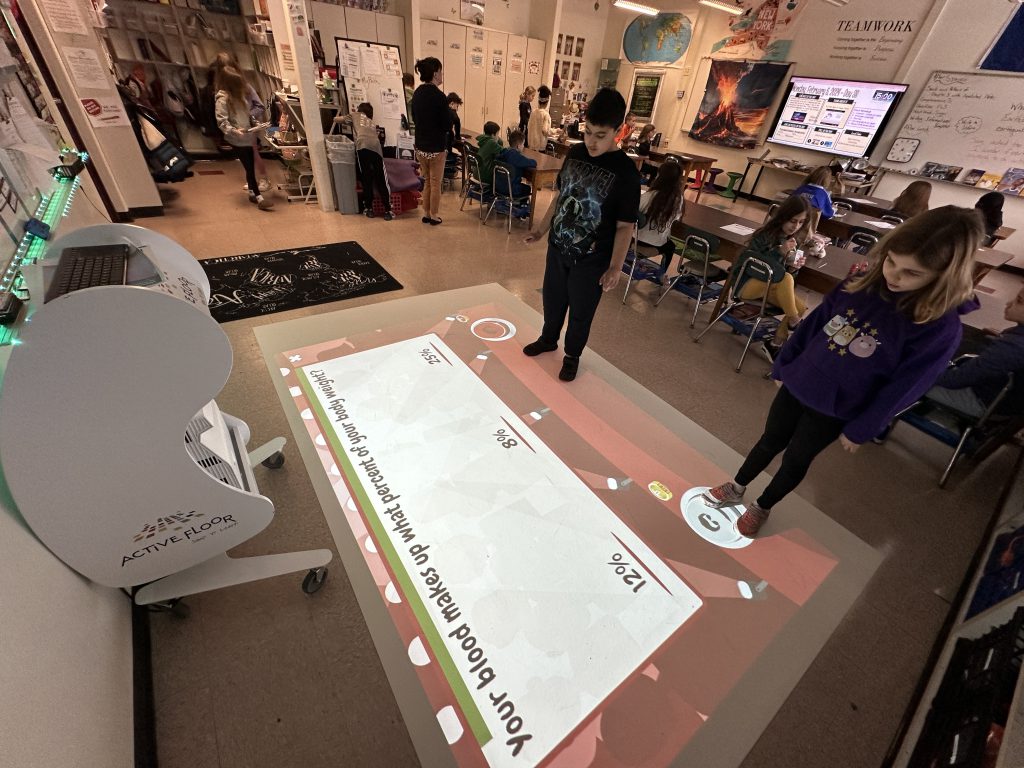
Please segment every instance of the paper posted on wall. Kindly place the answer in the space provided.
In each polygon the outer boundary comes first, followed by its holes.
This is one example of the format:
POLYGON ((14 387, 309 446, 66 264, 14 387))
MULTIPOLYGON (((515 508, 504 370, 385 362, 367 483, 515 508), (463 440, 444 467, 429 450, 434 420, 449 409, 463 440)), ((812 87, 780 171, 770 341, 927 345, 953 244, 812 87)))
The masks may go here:
POLYGON ((382 117, 386 119, 400 119, 402 112, 402 106, 404 99, 390 89, 382 89, 380 92, 380 101, 382 112, 382 117))
POLYGON ((340 63, 342 77, 347 78, 362 79, 362 70, 359 52, 357 49, 353 49, 345 45, 341 50, 340 63))
POLYGON ((400 78, 402 74, 400 59, 397 50, 389 49, 382 49, 381 53, 383 61, 384 71, 387 76, 400 78))
POLYGON ((383 72, 379 50, 370 46, 360 49, 360 53, 363 76, 380 76, 383 72))

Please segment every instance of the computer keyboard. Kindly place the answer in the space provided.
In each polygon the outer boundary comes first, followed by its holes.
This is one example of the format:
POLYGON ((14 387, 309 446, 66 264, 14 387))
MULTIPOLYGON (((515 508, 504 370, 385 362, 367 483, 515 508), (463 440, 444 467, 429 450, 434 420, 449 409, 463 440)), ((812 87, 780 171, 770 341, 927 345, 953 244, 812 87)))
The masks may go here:
POLYGON ((125 244, 108 244, 110 245, 87 246, 66 248, 62 251, 55 274, 46 293, 44 303, 67 293, 90 287, 110 285, 123 285, 126 281, 128 259, 130 248, 125 244))

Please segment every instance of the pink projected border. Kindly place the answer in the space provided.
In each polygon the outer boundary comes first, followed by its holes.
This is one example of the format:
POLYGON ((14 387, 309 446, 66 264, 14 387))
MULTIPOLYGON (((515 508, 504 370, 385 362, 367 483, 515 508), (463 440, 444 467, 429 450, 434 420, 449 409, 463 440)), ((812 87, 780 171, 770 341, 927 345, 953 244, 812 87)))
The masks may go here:
MULTIPOLYGON (((408 649, 423 633, 408 601, 390 602, 386 592, 399 584, 341 470, 294 369, 434 332, 514 411, 531 424, 531 429, 563 462, 703 599, 704 607, 629 677, 545 758, 542 765, 560 768, 668 765, 703 726, 776 636, 790 623, 835 568, 839 558, 801 529, 774 525, 767 535, 738 550, 716 546, 697 535, 682 518, 679 503, 685 491, 727 479, 722 469, 585 366, 574 384, 559 383, 550 366, 522 355, 522 346, 538 336, 531 318, 507 305, 451 307, 449 316, 424 319, 286 352, 278 360, 305 426, 402 641, 408 649), (470 330, 473 322, 498 317, 518 329, 511 339, 496 341, 481 339, 470 330), (740 594, 739 582, 768 585, 749 600, 740 594), (669 489, 672 498, 662 500, 648 488, 654 483, 669 489), (615 491, 609 487, 608 478, 617 479, 615 491)), ((465 734, 450 746, 459 767, 488 765, 439 663, 432 661, 415 669, 435 713, 452 706, 465 734)), ((498 334, 495 324, 487 323, 489 336, 498 334)))

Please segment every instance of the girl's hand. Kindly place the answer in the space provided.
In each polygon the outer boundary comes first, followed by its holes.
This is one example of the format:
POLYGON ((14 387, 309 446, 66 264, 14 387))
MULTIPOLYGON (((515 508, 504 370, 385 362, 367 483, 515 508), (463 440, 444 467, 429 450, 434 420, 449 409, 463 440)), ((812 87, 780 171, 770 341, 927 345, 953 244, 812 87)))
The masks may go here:
POLYGON ((789 237, 783 241, 781 250, 785 253, 795 250, 797 246, 797 240, 793 237, 789 237))
POLYGON ((537 242, 543 238, 543 232, 537 231, 530 231, 524 238, 524 242, 529 243, 537 242))
POLYGON ((602 287, 604 292, 608 292, 616 287, 622 273, 620 268, 616 268, 613 264, 600 278, 599 283, 602 287))
POLYGON ((840 441, 842 446, 844 450, 851 453, 855 453, 859 449, 860 445, 852 442, 844 435, 840 435, 840 441))

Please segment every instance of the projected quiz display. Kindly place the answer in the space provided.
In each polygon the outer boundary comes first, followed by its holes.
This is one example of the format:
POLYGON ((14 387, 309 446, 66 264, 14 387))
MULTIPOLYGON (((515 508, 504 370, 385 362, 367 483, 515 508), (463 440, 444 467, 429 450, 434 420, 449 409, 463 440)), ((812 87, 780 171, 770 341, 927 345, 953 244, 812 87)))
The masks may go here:
POLYGON ((822 645, 878 562, 871 550, 810 507, 788 518, 783 508, 756 541, 741 536, 734 525, 741 508, 710 509, 701 500, 700 492, 730 476, 714 459, 725 449, 658 400, 642 406, 588 367, 571 388, 556 379, 559 360, 526 357, 521 344, 539 334, 539 317, 503 292, 484 285, 457 295, 439 294, 353 310, 343 320, 332 314, 279 325, 280 339, 266 333, 283 387, 279 392, 294 411, 325 515, 351 569, 361 558, 390 622, 368 622, 384 663, 405 718, 429 716, 437 722, 410 731, 424 765, 439 764, 435 750, 447 748, 458 768, 698 766, 724 768, 737 765, 822 645), (405 671, 412 666, 419 689, 410 689, 405 671))
POLYGON ((316 409, 330 426, 328 437, 379 539, 406 598, 414 603, 433 653, 446 661, 457 698, 490 766, 535 765, 699 609, 702 600, 552 452, 519 415, 510 410, 438 336, 431 334, 301 368, 304 388, 314 399, 316 409), (507 643, 511 617, 526 617, 541 630, 517 643, 507 643), (337 383, 354 381, 364 385, 341 393, 337 383), (510 570, 518 573, 515 590, 508 589, 510 570), (493 533, 501 529, 502 547, 495 547, 493 533))
POLYGON ((907 87, 901 84, 886 84, 799 77, 793 76, 768 140, 774 143, 817 150, 850 157, 863 157, 870 152, 907 87))

